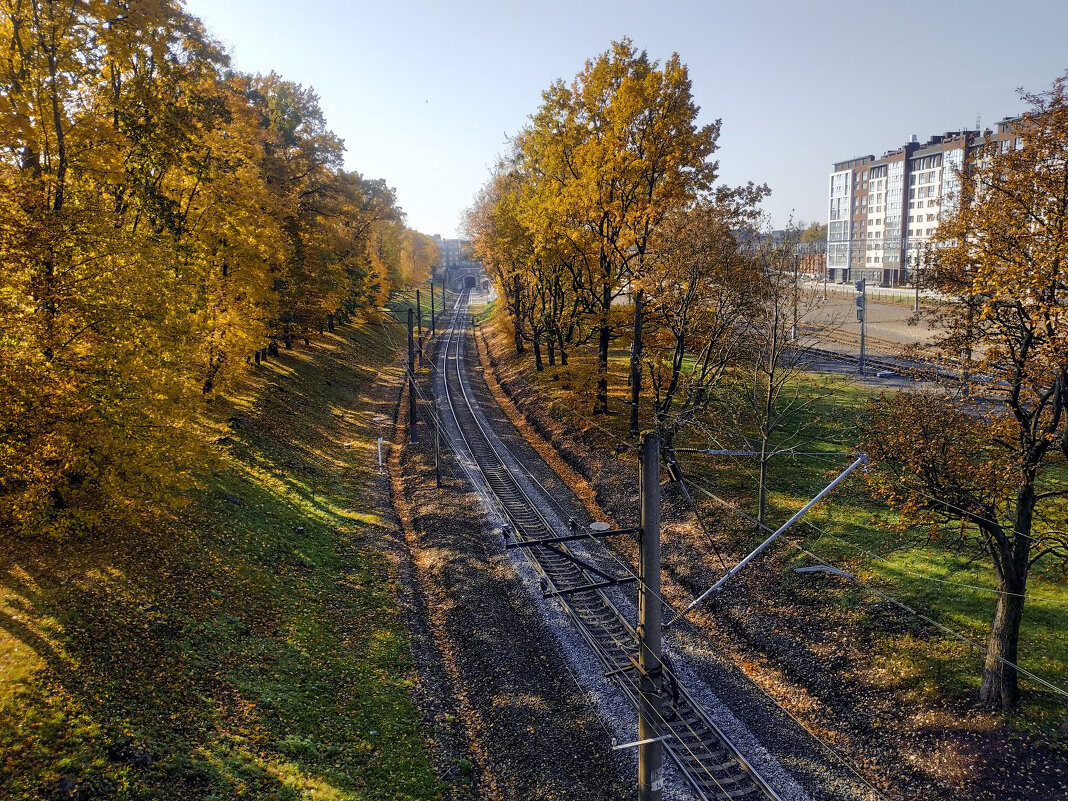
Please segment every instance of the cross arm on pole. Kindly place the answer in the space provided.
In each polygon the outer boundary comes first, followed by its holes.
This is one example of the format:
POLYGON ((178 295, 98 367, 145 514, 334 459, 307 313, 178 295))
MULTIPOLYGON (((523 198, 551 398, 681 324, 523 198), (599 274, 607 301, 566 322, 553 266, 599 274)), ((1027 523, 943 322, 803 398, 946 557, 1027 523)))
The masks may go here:
POLYGON ((537 546, 594 538, 600 538, 618 535, 630 535, 640 533, 641 528, 626 528, 617 530, 595 531, 527 540, 518 540, 507 543, 506 548, 529 548, 537 546))

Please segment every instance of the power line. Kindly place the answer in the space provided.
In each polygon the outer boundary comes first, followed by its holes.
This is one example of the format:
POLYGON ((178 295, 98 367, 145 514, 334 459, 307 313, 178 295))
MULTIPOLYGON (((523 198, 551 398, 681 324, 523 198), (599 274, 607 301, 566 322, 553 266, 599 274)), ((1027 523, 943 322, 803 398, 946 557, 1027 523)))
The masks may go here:
MULTIPOLYGON (((995 654, 989 654, 986 648, 963 634, 952 629, 922 613, 864 581, 849 572, 852 581, 863 588, 937 628, 944 633, 968 644, 982 653, 992 657, 999 662, 1034 680, 1035 682, 1068 699, 1068 692, 1018 665, 995 654)), ((731 504, 690 479, 684 479, 701 492, 729 510, 770 531, 770 527, 757 521, 731 504)), ((838 566, 831 563, 805 549, 800 543, 795 543, 795 548, 808 555, 824 566, 848 573, 838 566)))

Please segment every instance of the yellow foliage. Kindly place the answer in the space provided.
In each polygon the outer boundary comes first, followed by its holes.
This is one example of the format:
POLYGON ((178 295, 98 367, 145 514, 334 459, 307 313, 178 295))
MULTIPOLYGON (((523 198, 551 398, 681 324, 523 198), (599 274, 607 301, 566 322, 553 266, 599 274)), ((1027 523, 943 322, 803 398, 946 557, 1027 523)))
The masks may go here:
POLYGON ((5 99, 0 118, 0 339, 0 528, 61 535, 90 529, 157 505, 185 485, 190 467, 202 461, 201 403, 249 367, 250 355, 271 340, 311 335, 332 315, 378 307, 399 277, 417 281, 434 257, 421 236, 406 230, 391 189, 341 169, 342 143, 327 128, 313 92, 274 76, 251 78, 227 72, 227 58, 175 0, 128 4, 121 25, 113 24, 114 4, 100 0, 0 0, 0 42, 7 57, 0 66, 5 99), (393 251, 371 256, 384 227, 398 243, 393 251))

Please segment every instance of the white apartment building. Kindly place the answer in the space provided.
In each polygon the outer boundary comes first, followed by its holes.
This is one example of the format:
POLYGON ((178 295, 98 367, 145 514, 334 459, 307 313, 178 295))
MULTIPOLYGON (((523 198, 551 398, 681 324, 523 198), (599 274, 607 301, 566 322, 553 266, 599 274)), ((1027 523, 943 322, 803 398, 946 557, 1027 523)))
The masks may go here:
POLYGON ((1022 145, 1013 131, 1018 118, 1007 118, 998 123, 996 132, 989 129, 982 132, 970 130, 952 131, 933 136, 921 144, 914 135, 911 141, 877 159, 870 155, 836 163, 829 182, 828 233, 826 264, 829 281, 846 282, 865 278, 870 284, 897 285, 911 282, 930 256, 931 240, 942 217, 953 212, 959 192, 959 177, 969 150, 994 138, 1003 150, 1022 145))

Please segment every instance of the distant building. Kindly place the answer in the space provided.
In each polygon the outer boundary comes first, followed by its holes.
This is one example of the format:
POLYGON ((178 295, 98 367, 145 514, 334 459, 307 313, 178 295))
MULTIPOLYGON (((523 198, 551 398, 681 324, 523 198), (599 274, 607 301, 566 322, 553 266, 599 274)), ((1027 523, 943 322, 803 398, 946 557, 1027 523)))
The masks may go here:
POLYGON ((879 159, 867 155, 836 163, 830 176, 826 266, 828 280, 840 282, 865 279, 871 284, 893 285, 911 282, 917 269, 921 269, 933 235, 940 219, 954 211, 959 191, 958 171, 963 167, 967 152, 994 139, 1003 150, 1023 146, 1016 129, 1019 118, 1006 118, 997 124, 997 130, 963 130, 934 135, 921 144, 915 136, 902 147, 887 152, 879 159))
POLYGON ((460 289, 466 286, 475 286, 480 279, 482 268, 481 263, 470 254, 470 244, 467 240, 453 239, 444 239, 435 233, 433 240, 439 249, 440 255, 439 263, 435 266, 434 275, 442 278, 448 286, 460 289))

